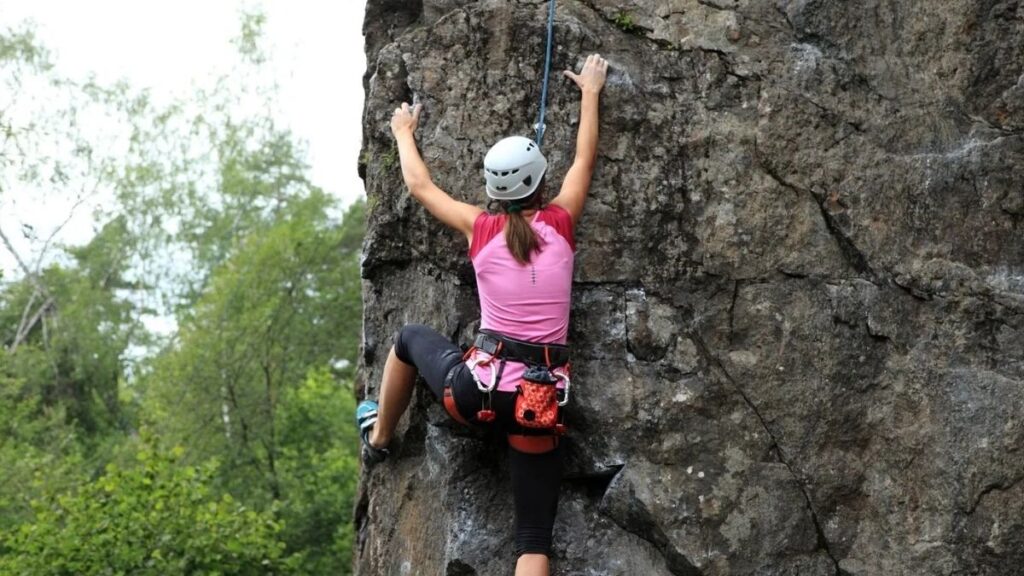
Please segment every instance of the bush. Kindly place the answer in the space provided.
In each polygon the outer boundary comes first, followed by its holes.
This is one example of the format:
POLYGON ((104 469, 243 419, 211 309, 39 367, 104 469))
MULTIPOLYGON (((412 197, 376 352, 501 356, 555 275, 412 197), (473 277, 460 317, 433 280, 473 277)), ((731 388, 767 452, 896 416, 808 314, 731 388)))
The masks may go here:
POLYGON ((35 520, 5 533, 2 539, 4 551, 0 558, 0 574, 51 575, 79 575, 122 574, 145 575, 205 574, 218 575, 292 574, 292 561, 284 555, 284 544, 276 538, 280 529, 269 512, 249 511, 227 495, 217 496, 210 487, 217 465, 187 466, 179 464, 183 449, 167 451, 145 446, 138 454, 138 466, 125 470, 110 465, 103 476, 71 493, 44 501, 34 500, 35 520))

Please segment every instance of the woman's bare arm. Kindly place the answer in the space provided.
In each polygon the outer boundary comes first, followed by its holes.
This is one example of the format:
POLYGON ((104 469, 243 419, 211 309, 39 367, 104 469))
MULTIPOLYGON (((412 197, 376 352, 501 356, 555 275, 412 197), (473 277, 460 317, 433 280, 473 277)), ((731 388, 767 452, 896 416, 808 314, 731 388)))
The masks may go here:
POLYGON ((426 208, 433 216, 446 225, 464 234, 471 243, 474 220, 484 211, 480 208, 454 199, 433 183, 429 171, 418 150, 415 140, 414 133, 417 126, 421 109, 420 103, 411 108, 406 102, 394 111, 391 123, 391 129, 396 141, 404 181, 412 196, 426 208))
POLYGON ((598 118, 599 96, 605 82, 608 66, 608 62, 597 54, 591 54, 587 59, 579 75, 567 70, 563 73, 575 82, 581 91, 580 118, 574 161, 565 178, 559 194, 551 203, 565 209, 576 223, 581 215, 590 185, 596 157, 598 138, 598 118))

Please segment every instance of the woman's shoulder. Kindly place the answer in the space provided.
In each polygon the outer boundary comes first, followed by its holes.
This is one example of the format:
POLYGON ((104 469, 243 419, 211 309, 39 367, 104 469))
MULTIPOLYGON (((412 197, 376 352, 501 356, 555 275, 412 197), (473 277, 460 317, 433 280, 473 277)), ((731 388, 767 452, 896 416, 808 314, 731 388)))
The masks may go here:
POLYGON ((571 221, 571 216, 566 209, 558 205, 549 203, 549 204, 544 205, 539 212, 549 218, 556 218, 561 219, 566 218, 571 221))
POLYGON ((574 227, 572 218, 568 211, 561 207, 553 204, 548 204, 541 209, 537 215, 536 220, 545 224, 552 228, 567 241, 570 247, 575 251, 574 232, 574 227))
POLYGON ((475 219, 473 227, 473 235, 470 250, 470 257, 473 257, 496 236, 502 233, 507 216, 503 214, 494 214, 484 211, 475 219))

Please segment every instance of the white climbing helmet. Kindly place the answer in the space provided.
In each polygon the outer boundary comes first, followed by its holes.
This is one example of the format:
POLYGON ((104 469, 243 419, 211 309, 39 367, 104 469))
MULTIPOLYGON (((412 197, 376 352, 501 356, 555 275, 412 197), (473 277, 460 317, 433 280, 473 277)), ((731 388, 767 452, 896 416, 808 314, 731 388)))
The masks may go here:
POLYGON ((487 195, 495 200, 515 200, 525 198, 535 191, 546 171, 547 161, 534 141, 521 136, 512 136, 501 140, 491 147, 484 159, 484 173, 487 195))

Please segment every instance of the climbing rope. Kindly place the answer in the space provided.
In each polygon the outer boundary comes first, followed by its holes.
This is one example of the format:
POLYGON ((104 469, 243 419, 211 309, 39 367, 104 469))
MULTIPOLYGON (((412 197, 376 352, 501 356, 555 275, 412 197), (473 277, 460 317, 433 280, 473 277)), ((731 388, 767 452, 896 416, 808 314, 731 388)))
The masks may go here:
POLYGON ((544 117, 545 119, 547 93, 553 42, 553 29, 555 10, 555 0, 550 0, 549 5, 549 12, 547 28, 547 42, 544 73, 539 113, 539 119, 535 127, 537 132, 536 141, 538 147, 542 147, 542 143, 545 130, 544 117))

